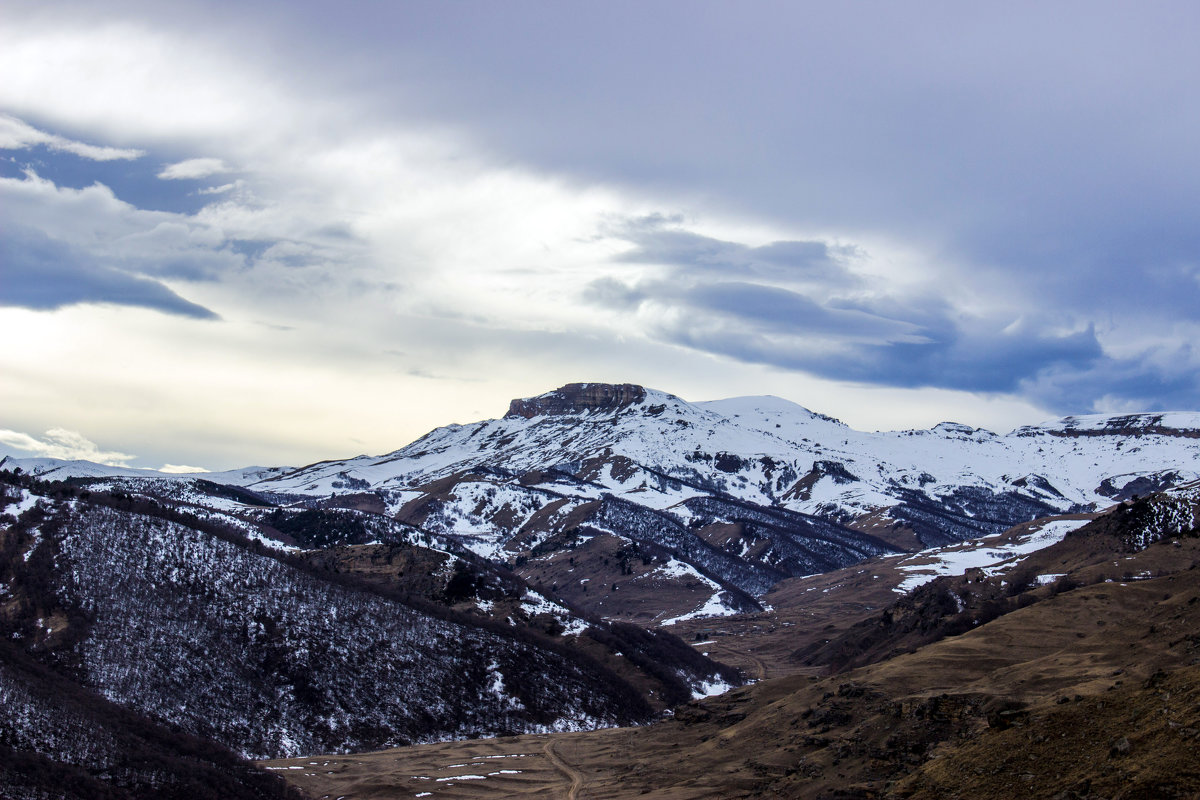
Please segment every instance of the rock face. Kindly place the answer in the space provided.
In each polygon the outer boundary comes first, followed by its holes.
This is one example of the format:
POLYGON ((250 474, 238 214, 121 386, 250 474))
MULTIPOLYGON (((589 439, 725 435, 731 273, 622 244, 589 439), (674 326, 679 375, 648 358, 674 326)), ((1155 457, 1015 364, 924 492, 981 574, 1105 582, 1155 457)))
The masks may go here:
POLYGON ((1153 436, 1162 436, 1193 439, 1200 438, 1200 428, 1196 427, 1194 414, 1168 413, 1136 413, 1121 415, 1099 415, 1069 416, 1060 420, 1057 427, 1049 429, 1036 426, 1026 426, 1015 431, 1015 435, 1034 435, 1041 433, 1070 438, 1103 436, 1133 438, 1153 436))
POLYGON ((515 399, 510 403, 506 418, 521 417, 529 419, 539 416, 574 414, 594 410, 614 410, 642 402, 647 394, 643 386, 629 384, 573 383, 539 396, 531 398, 515 399))

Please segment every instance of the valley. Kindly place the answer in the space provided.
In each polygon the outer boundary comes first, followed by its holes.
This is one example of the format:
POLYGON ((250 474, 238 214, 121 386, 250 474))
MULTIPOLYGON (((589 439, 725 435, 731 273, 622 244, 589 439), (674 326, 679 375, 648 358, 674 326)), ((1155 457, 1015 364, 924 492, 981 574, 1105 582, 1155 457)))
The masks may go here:
POLYGON ((851 611, 848 618, 872 623, 840 627, 846 648, 872 640, 858 666, 833 666, 799 656, 758 656, 785 620, 764 616, 723 621, 721 654, 771 664, 781 676, 678 708, 670 718, 643 728, 424 746, 331 760, 318 771, 308 762, 267 762, 312 797, 429 797, 474 798, 520 796, 521 790, 491 769, 492 757, 519 754, 523 778, 548 796, 601 798, 662 797, 930 798, 1077 797, 1194 797, 1200 789, 1200 545, 1194 527, 1182 539, 1171 536, 1131 553, 1108 516, 988 578, 978 572, 939 578, 898 604, 851 611), (1021 570, 1038 575, 1067 570, 1054 584, 1035 580, 1017 592, 1002 585, 1021 570), (999 610, 972 601, 999 590, 1006 601, 999 610), (563 753, 573 769, 564 772, 547 752, 563 753), (902 624, 903 614, 921 616, 919 625, 902 624), (937 601, 957 596, 958 604, 937 601))

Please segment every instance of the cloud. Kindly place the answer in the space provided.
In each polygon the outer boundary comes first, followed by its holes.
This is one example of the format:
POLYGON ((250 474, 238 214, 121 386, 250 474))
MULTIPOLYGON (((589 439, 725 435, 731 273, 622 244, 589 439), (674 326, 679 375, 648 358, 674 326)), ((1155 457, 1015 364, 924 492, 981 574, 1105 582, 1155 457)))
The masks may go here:
MULTIPOLYGON (((581 293, 583 301, 619 313, 653 339, 746 363, 800 371, 831 381, 901 388, 931 388, 988 393, 1023 393, 1052 382, 1055 375, 1088 373, 1106 358, 1094 326, 1064 325, 1053 312, 1029 307, 1015 322, 1002 302, 970 311, 929 280, 910 287, 879 273, 874 256, 861 246, 806 240, 780 240, 757 246, 702 235, 682 228, 678 220, 650 217, 612 228, 615 236, 635 246, 612 259, 618 264, 651 264, 663 271, 623 279, 610 275, 591 281, 581 293)), ((1038 396, 1046 401, 1053 394, 1042 390, 1038 396)))
POLYGON ((954 328, 922 341, 865 342, 863 332, 844 324, 784 327, 773 320, 761 321, 755 317, 705 314, 705 310, 683 305, 666 319, 650 327, 651 335, 687 347, 745 362, 799 370, 830 380, 906 388, 936 388, 983 392, 1016 392, 1056 367, 1075 372, 1088 370, 1102 358, 1102 350, 1093 330, 1062 334, 1048 332, 1013 335, 977 322, 972 330, 954 328))
POLYGON ((241 181, 236 181, 217 186, 198 189, 197 193, 201 195, 214 195, 226 193, 238 188, 243 185, 241 181))
POLYGON ((0 266, 7 283, 0 296, 0 304, 44 310, 82 303, 106 303, 145 307, 185 317, 215 319, 218 315, 204 304, 186 299, 163 281, 217 282, 244 271, 247 260, 219 222, 193 215, 143 210, 122 201, 107 187, 98 183, 79 189, 60 187, 27 169, 23 179, 0 178, 0 200, 4 205, 8 224, 0 232, 0 247, 6 256, 0 266))
POLYGON ((163 284, 146 277, 131 274, 106 265, 89 252, 52 239, 38 231, 29 228, 5 227, 0 233, 0 283, 4 288, 0 295, 0 305, 42 310, 51 310, 82 303, 104 303, 148 308, 167 313, 200 319, 216 319, 217 315, 210 310, 181 297, 163 284))
MULTIPOLYGON (((891 312, 883 311, 889 299, 886 283, 870 287, 850 266, 866 261, 866 252, 858 246, 815 240, 776 240, 760 246, 703 235, 683 228, 679 220, 653 215, 611 226, 609 235, 634 246, 612 258, 615 264, 648 265, 659 270, 642 270, 640 278, 623 280, 610 275, 592 281, 583 292, 584 301, 670 320, 661 330, 715 324, 738 335, 761 335, 861 342, 923 341, 925 325, 914 324, 904 317, 911 312, 904 303, 890 302, 891 312)), ((678 336, 682 339, 700 341, 708 337, 678 336)))
POLYGON ((1021 393, 1050 408, 1101 413, 1112 412, 1196 410, 1196 398, 1200 396, 1200 351, 1189 341, 1176 342, 1167 341, 1096 360, 1089 369, 1077 369, 1067 365, 1047 370, 1022 382, 1021 393))
MULTIPOLYGON (((132 179, 37 144, 35 177, 0 180, 4 230, 30 251, 14 284, 28 308, 77 303, 65 314, 2 311, 46 347, 10 349, 0 372, 24 379, 37 414, 16 427, 100 429, 43 406, 76 395, 65 382, 109 385, 112 409, 153 393, 162 426, 132 447, 156 464, 212 457, 154 450, 186 418, 205 449, 225 430, 230 452, 269 428, 274 452, 300 438, 340 448, 342 430, 399 444, 399 424, 428 427, 554 384, 604 360, 607 379, 673 381, 661 387, 708 397, 787 386, 824 387, 823 409, 907 393, 944 398, 945 387, 1075 412, 1095 404, 1200 403, 1186 370, 1163 362, 1200 306, 1194 130, 1197 117, 1196 49, 1155 11, 1115 27, 1110 8, 1086 14, 1013 11, 760 7, 750 13, 714 2, 692 16, 662 5, 632 25, 609 9, 484 8, 463 16, 413 4, 375 4, 336 14, 303 2, 284 21, 254 2, 223 18, 203 3, 83 5, 67 16, 19 3, 0 32, 0 106, 63 136, 148 149, 132 179), (392 413, 344 415, 344 387, 353 384, 360 405, 392 413), (65 343, 94 335, 107 345, 84 357, 65 343), (199 343, 190 316, 222 314, 199 343), (156 307, 167 314, 125 314, 96 302, 156 307), (443 375, 481 379, 470 399, 443 375), (141 372, 123 371, 118 356, 137 351, 141 372), (402 365, 379 359, 379 348, 404 350, 402 365), (155 205, 156 195, 189 197, 189 205, 155 205), (75 173, 51 170, 56 153, 75 173)), ((32 142, 18 123, 8 139, 32 142)), ((128 426, 139 437, 145 413, 128 426)))
MULTIPOLYGON (((194 158, 167 165, 156 176, 163 180, 199 179, 231 171, 220 158, 194 158)), ((231 183, 227 188, 233 188, 231 183)))
POLYGON ((0 149, 18 150, 42 145, 52 150, 72 153, 79 157, 95 161, 134 160, 146 154, 143 150, 92 145, 39 130, 19 119, 5 114, 0 114, 0 149))
POLYGON ((863 255, 859 248, 816 240, 781 240, 758 246, 723 240, 689 231, 673 224, 661 214, 628 221, 609 230, 610 236, 632 243, 634 247, 616 258, 616 262, 636 264, 657 264, 680 269, 692 276, 703 273, 732 278, 754 278, 790 282, 818 281, 824 285, 853 283, 855 279, 847 269, 847 262, 863 255))
POLYGON ((843 309, 820 303, 798 292, 775 287, 736 281, 716 281, 697 285, 678 295, 684 305, 695 310, 746 322, 766 330, 794 336, 808 334, 835 336, 848 341, 894 340, 911 337, 919 332, 915 327, 905 322, 854 309, 843 309))
POLYGON ((31 453, 36 457, 41 457, 68 460, 84 460, 114 466, 127 466, 136 456, 119 452, 102 450, 96 444, 77 432, 60 428, 54 428, 45 432, 44 438, 39 439, 24 433, 6 429, 0 429, 0 444, 19 450, 31 453))

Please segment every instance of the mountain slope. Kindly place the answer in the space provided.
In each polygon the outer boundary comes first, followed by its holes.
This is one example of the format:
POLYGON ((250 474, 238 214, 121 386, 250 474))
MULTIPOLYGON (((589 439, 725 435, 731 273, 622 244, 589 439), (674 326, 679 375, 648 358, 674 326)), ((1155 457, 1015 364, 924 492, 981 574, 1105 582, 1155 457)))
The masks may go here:
POLYGON ((299 800, 277 777, 261 773, 223 747, 153 721, 136 712, 106 700, 64 676, 58 675, 7 641, 0 641, 0 765, 0 796, 13 800, 124 798, 178 798, 182 800, 218 800, 264 798, 299 800))
MULTIPOLYGON (((446 570, 436 585, 447 603, 470 598, 478 607, 504 601, 508 620, 496 620, 408 596, 420 583, 393 592, 385 572, 372 582, 342 558, 313 562, 312 555, 287 557, 245 538, 238 528, 192 516, 156 501, 38 482, 5 473, 0 516, 0 636, 61 681, 72 681, 135 713, 247 755, 267 756, 373 748, 414 741, 538 730, 566 730, 643 721, 653 716, 657 693, 668 703, 687 698, 694 687, 737 681, 733 673, 703 658, 666 634, 633 633, 582 619, 513 579, 505 586, 497 574, 447 554, 397 542, 358 548, 381 550, 384 569, 389 555, 414 558, 426 582, 446 570), (538 632, 536 624, 555 629, 553 635, 538 632), (616 670, 605 660, 630 662, 616 670)), ((25 741, 24 715, 0 719, 0 741, 25 741)))

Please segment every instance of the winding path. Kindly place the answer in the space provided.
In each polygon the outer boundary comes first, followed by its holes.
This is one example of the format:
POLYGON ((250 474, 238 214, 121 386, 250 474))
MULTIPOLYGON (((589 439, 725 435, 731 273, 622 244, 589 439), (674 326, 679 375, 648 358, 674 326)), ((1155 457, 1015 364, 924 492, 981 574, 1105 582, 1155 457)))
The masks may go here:
POLYGON ((553 765, 570 780, 570 785, 566 795, 567 800, 578 800, 580 791, 583 787, 584 775, 565 761, 560 755, 557 748, 558 742, 553 739, 549 739, 544 748, 544 752, 553 765))
POLYGON ((767 668, 764 662, 758 657, 748 652, 742 654, 751 661, 754 666, 754 677, 759 680, 765 680, 767 676, 767 668))

